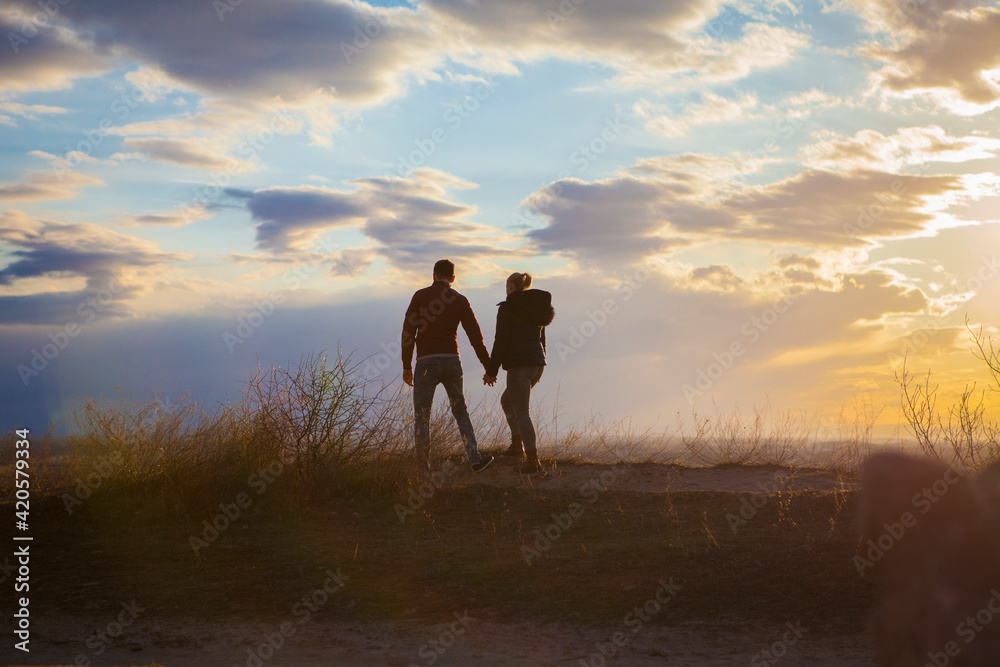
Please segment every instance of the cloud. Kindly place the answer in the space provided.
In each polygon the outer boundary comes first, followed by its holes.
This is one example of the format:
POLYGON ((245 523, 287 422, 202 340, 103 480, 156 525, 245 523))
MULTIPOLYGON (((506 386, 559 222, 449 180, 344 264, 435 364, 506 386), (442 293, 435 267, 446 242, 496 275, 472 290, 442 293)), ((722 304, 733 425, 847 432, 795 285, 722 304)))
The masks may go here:
POLYGON ((763 272, 754 278, 754 286, 765 292, 777 289, 792 294, 801 294, 812 289, 834 290, 843 272, 843 258, 838 262, 822 261, 816 256, 806 256, 795 253, 784 253, 771 258, 771 269, 763 272))
MULTIPOLYGON (((543 225, 525 233, 529 244, 543 252, 568 254, 593 263, 640 263, 648 256, 665 254, 682 247, 734 241, 763 241, 807 248, 858 249, 890 239, 929 234, 946 226, 978 223, 955 214, 959 207, 1000 195, 1000 177, 988 172, 962 175, 900 172, 901 168, 920 163, 922 173, 930 161, 959 163, 991 156, 1000 148, 998 141, 979 136, 953 137, 934 126, 927 128, 903 128, 891 137, 865 130, 850 138, 823 132, 817 142, 801 149, 807 165, 787 177, 762 183, 750 183, 742 173, 747 167, 736 158, 690 153, 641 159, 622 174, 592 182, 568 178, 548 185, 526 198, 522 203, 543 225)), ((795 274, 796 280, 805 281, 808 276, 795 274)))
POLYGON ((626 171, 639 177, 673 185, 674 189, 671 196, 692 201, 709 201, 727 197, 747 184, 747 176, 761 172, 766 166, 783 162, 782 158, 767 155, 766 147, 752 154, 736 151, 728 155, 688 152, 640 159, 626 171))
POLYGON ((883 91, 898 97, 926 96, 956 114, 971 115, 983 113, 1000 105, 1000 13, 1000 8, 963 1, 927 0, 923 2, 899 3, 894 0, 854 0, 854 6, 881 38, 879 42, 864 50, 865 54, 887 64, 873 76, 873 92, 883 91))
POLYGON ((400 93, 410 72, 428 72, 441 61, 424 10, 407 7, 380 8, 361 3, 314 0, 299 0, 278 5, 262 0, 245 0, 237 5, 186 0, 163 4, 136 3, 125 0, 110 0, 104 2, 68 3, 61 10, 76 33, 96 36, 104 50, 160 69, 174 81, 209 95, 250 100, 279 98, 288 103, 303 99, 320 90, 335 94, 339 101, 352 104, 373 104, 400 93))
POLYGON ((0 112, 6 112, 0 115, 0 123, 16 127, 16 123, 10 116, 4 115, 8 114, 21 117, 27 120, 34 121, 38 120, 38 116, 43 115, 61 114, 66 112, 65 108, 46 105, 28 105, 17 103, 0 101, 0 112))
POLYGON ((671 103, 659 104, 642 97, 633 106, 633 112, 644 121, 646 130, 652 133, 672 138, 687 136, 694 127, 740 121, 749 121, 766 119, 774 122, 774 131, 784 136, 787 131, 800 127, 805 119, 817 110, 840 106, 848 106, 854 103, 829 94, 818 88, 793 94, 774 104, 762 104, 757 94, 735 91, 735 97, 725 97, 704 89, 700 94, 700 101, 687 104, 681 111, 671 103))
POLYGON ((189 205, 182 208, 162 213, 154 213, 130 215, 119 218, 122 227, 159 226, 179 227, 212 217, 214 213, 204 206, 189 205))
MULTIPOLYGON (((811 290, 794 298, 793 305, 783 320, 782 332, 775 337, 773 352, 769 360, 773 367, 801 370, 810 366, 829 375, 830 379, 843 377, 859 370, 864 374, 890 373, 886 360, 894 345, 894 336, 890 331, 889 322, 900 317, 914 317, 927 311, 932 303, 922 291, 899 283, 896 274, 875 269, 860 272, 840 274, 833 288, 811 290)), ((815 384, 810 390, 817 391, 815 384)))
POLYGON ((863 245, 870 239, 908 235, 923 231, 936 217, 924 209, 929 198, 965 188, 960 177, 903 175, 875 172, 837 173, 807 169, 792 177, 764 185, 752 186, 722 199, 700 189, 700 182, 657 178, 618 177, 590 183, 574 180, 560 181, 529 197, 525 203, 549 218, 547 226, 527 232, 527 238, 544 252, 568 252, 592 261, 622 261, 641 262, 642 258, 694 243, 737 238, 783 242, 791 244, 846 246, 863 245))
POLYGON ((363 229, 365 235, 379 243, 379 249, 394 265, 411 270, 422 269, 430 256, 451 257, 456 261, 487 257, 491 258, 509 254, 502 244, 511 240, 494 228, 468 220, 477 212, 475 207, 453 202, 448 199, 450 189, 477 187, 454 176, 432 169, 421 169, 414 172, 411 178, 383 177, 354 180, 368 211, 363 229))
MULTIPOLYGON (((97 3, 69 3, 61 8, 62 35, 90 47, 89 59, 105 65, 93 52, 126 58, 160 72, 178 87, 187 87, 216 98, 279 101, 291 105, 322 98, 338 106, 370 106, 400 96, 410 82, 440 79, 450 61, 491 73, 516 74, 519 63, 556 59, 601 63, 614 69, 621 85, 663 87, 665 77, 688 77, 688 82, 733 82, 755 71, 785 64, 809 42, 805 34, 757 20, 742 25, 736 39, 720 39, 714 24, 730 26, 737 14, 715 0, 663 3, 647 0, 630 0, 609 5, 594 2, 551 4, 520 0, 498 4, 432 0, 411 6, 379 7, 340 0, 298 0, 277 6, 263 0, 244 0, 238 5, 206 4, 200 0, 183 0, 165 5, 109 0, 97 3)), ((337 122, 314 105, 309 120, 318 126, 337 122)), ((29 12, 34 5, 18 0, 16 4, 29 12)))
POLYGON ((744 281, 734 272, 730 266, 715 264, 696 268, 689 275, 690 284, 696 289, 707 289, 725 292, 731 292, 736 291, 743 287, 744 281))
POLYGON ((349 192, 315 186, 301 186, 296 188, 286 187, 277 187, 258 190, 246 195, 246 207, 256 224, 256 241, 259 248, 278 253, 307 249, 322 234, 334 228, 358 224, 363 216, 364 210, 349 192))
POLYGON ((230 157, 223 151, 206 146, 203 141, 195 140, 126 137, 121 144, 125 147, 135 149, 152 160, 166 162, 188 167, 207 170, 226 170, 232 174, 241 173, 253 169, 253 163, 230 157))
POLYGON ((832 172, 806 169, 791 177, 774 183, 751 188, 728 199, 724 205, 742 218, 738 235, 744 238, 814 245, 849 246, 865 244, 870 239, 908 236, 924 231, 934 220, 936 215, 925 209, 930 198, 963 189, 962 179, 954 176, 928 176, 896 174, 874 171, 832 172))
POLYGON ((35 4, 13 2, 4 7, 0 7, 0 33, 3 37, 4 46, 0 50, 0 90, 6 93, 67 88, 74 77, 99 74, 111 64, 107 52, 101 49, 95 49, 92 40, 66 28, 59 22, 36 23, 29 18, 39 13, 39 7, 35 4))
POLYGON ((424 5, 438 19, 445 30, 457 30, 462 38, 474 37, 480 40, 475 46, 482 51, 509 51, 522 60, 540 57, 575 46, 577 50, 585 49, 593 53, 615 54, 625 52, 643 56, 647 60, 665 56, 657 51, 681 46, 674 36, 695 30, 717 14, 721 3, 703 0, 681 3, 660 3, 649 0, 627 0, 612 6, 602 3, 568 3, 563 6, 520 0, 502 4, 465 2, 461 0, 430 0, 424 5))
POLYGON ((518 63, 551 58, 595 62, 616 69, 619 85, 659 89, 695 84, 732 82, 752 72, 785 64, 808 43, 808 37, 789 29, 752 21, 744 25, 738 39, 731 41, 718 38, 737 17, 728 7, 721 15, 722 3, 704 0, 681 3, 664 3, 651 0, 632 0, 610 4, 597 2, 550 4, 522 0, 500 3, 472 3, 459 0, 431 0, 423 4, 439 26, 447 54, 453 60, 492 71, 513 73, 518 63), (697 34, 706 29, 710 34, 697 34))
POLYGON ((829 170, 874 169, 891 172, 899 172, 908 166, 939 162, 959 163, 995 157, 1000 153, 1000 140, 978 135, 952 136, 940 127, 934 125, 925 127, 899 127, 894 134, 886 136, 874 130, 860 130, 852 138, 830 131, 819 132, 813 135, 818 141, 802 148, 803 165, 829 170))
POLYGON ((750 93, 744 94, 736 99, 729 99, 707 91, 701 94, 702 102, 689 104, 681 114, 671 113, 670 106, 654 104, 644 99, 637 101, 633 107, 636 114, 645 121, 645 128, 652 133, 673 138, 686 136, 694 126, 722 123, 760 117, 751 111, 759 107, 759 100, 755 94, 750 93))
POLYGON ((96 178, 63 169, 53 169, 48 171, 38 171, 28 172, 22 182, 14 182, 0 183, 0 201, 49 201, 71 199, 78 197, 78 188, 104 185, 104 182, 96 178))
POLYGON ((94 163, 99 163, 98 159, 88 154, 78 151, 70 151, 64 156, 60 156, 39 150, 28 151, 29 156, 42 158, 49 161, 58 167, 71 168, 72 163, 78 164, 83 162, 94 163))
POLYGON ((567 179, 551 184, 525 200, 524 204, 550 219, 545 227, 529 231, 526 238, 544 252, 567 252, 587 261, 600 264, 606 261, 640 261, 643 257, 660 254, 686 242, 664 234, 672 216, 682 225, 700 219, 706 232, 712 225, 727 227, 732 222, 714 215, 706 208, 678 203, 689 190, 685 185, 624 177, 588 183, 575 179, 567 179))
MULTIPOLYGON (((752 73, 785 65, 792 61, 797 53, 805 49, 810 43, 808 36, 788 28, 760 23, 748 23, 743 28, 743 36, 736 42, 712 42, 703 38, 693 42, 687 47, 697 56, 686 70, 686 83, 701 88, 705 83, 716 84, 731 83, 744 78, 752 73)), ((641 72, 637 79, 647 86, 655 86, 655 82, 649 80, 649 73, 641 72)))
POLYGON ((803 256, 793 253, 789 253, 780 256, 774 264, 783 269, 791 267, 801 267, 812 270, 820 268, 820 263, 816 258, 803 256))
POLYGON ((14 249, 7 252, 13 259, 0 270, 0 285, 11 286, 34 279, 58 280, 71 276, 83 277, 86 281, 84 289, 70 292, 48 290, 38 293, 0 297, 0 323, 33 323, 56 322, 63 320, 67 306, 84 302, 87 298, 103 291, 110 291, 117 296, 114 304, 108 304, 106 314, 121 314, 125 310, 120 300, 138 296, 142 290, 140 285, 132 281, 122 284, 122 270, 147 270, 184 259, 185 255, 163 252, 152 242, 121 234, 92 223, 66 223, 38 220, 20 211, 8 210, 0 218, 0 241, 14 249))
MULTIPOLYGON (((469 188, 475 185, 440 171, 424 168, 415 170, 410 177, 379 177, 356 179, 348 182, 358 188, 354 191, 312 186, 266 188, 250 192, 230 190, 227 195, 243 202, 256 224, 257 248, 276 254, 306 252, 323 234, 338 228, 356 228, 377 244, 371 250, 385 257, 394 265, 407 270, 425 265, 428 256, 452 256, 459 258, 508 254, 502 243, 513 240, 490 227, 472 222, 468 218, 477 212, 473 207, 448 200, 449 190, 457 188, 469 188)), ((351 256, 350 266, 356 266, 362 255, 351 256)))
POLYGON ((369 267, 378 255, 371 250, 366 248, 353 248, 340 251, 331 257, 331 266, 330 273, 335 276, 342 277, 352 277, 356 276, 369 267))
MULTIPOLYGON (((207 170, 224 170, 233 175, 254 170, 261 155, 277 136, 297 133, 303 128, 304 122, 299 111, 292 111, 287 105, 256 101, 232 101, 209 99, 202 102, 197 113, 137 122, 111 129, 109 133, 125 137, 122 146, 136 148, 143 153, 116 154, 110 159, 129 159, 137 156, 207 170)), ((335 127, 321 127, 307 105, 304 110, 305 117, 314 119, 311 125, 311 136, 320 136, 316 133, 332 132, 335 127)))

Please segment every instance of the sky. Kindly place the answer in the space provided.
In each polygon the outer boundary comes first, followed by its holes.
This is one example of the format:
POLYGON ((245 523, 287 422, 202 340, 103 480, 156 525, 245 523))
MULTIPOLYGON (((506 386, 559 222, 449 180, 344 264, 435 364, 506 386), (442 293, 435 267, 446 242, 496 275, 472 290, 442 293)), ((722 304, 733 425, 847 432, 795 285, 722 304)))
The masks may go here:
MULTIPOLYGON (((548 366, 535 394, 539 408, 569 423, 628 421, 645 429, 763 405, 773 415, 794 412, 828 425, 852 405, 871 404, 885 430, 899 425, 899 371, 933 372, 943 397, 989 378, 972 354, 966 325, 996 333, 1000 259, 1000 3, 923 0, 714 1, 600 0, 366 2, 231 0, 6 0, 0 14, 0 427, 74 429, 72 416, 88 397, 177 403, 186 395, 210 404, 234 400, 256 366, 295 364, 306 353, 343 350, 374 383, 400 386, 399 334, 411 292, 430 283, 433 262, 446 256, 457 264, 456 288, 470 299, 490 346, 507 274, 527 270, 552 295, 557 317, 548 330, 548 366)), ((492 396, 467 338, 459 333, 471 402, 492 396)))

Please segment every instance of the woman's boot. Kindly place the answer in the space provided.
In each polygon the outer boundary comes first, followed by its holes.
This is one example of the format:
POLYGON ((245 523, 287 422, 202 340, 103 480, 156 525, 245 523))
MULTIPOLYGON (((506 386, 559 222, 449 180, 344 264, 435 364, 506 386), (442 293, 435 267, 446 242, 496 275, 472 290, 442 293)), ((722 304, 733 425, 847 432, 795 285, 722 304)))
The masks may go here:
POLYGON ((517 472, 524 474, 540 472, 541 468, 536 454, 529 454, 523 463, 519 467, 517 472))
POLYGON ((502 452, 502 456, 507 457, 517 458, 519 459, 523 457, 524 453, 522 441, 521 437, 518 435, 512 435, 511 443, 509 448, 502 452))

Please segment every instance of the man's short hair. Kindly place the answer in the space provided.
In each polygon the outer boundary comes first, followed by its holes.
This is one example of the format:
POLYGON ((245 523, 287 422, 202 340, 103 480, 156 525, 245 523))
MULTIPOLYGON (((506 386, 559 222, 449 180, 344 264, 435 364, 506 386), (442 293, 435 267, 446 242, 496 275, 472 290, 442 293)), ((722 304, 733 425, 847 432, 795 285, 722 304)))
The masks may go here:
POLYGON ((434 275, 443 279, 450 279, 454 277, 455 273, 455 264, 448 259, 441 259, 435 263, 433 271, 434 275))

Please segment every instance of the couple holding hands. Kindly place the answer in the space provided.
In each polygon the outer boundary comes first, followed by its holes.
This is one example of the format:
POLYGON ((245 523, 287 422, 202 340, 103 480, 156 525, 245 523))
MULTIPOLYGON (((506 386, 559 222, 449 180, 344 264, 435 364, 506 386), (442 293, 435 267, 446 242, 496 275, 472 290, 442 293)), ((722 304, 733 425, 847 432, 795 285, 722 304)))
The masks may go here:
POLYGON ((535 431, 529 413, 530 391, 541 378, 545 364, 545 328, 554 318, 550 292, 530 288, 531 276, 527 273, 512 273, 506 281, 506 299, 498 305, 496 333, 492 352, 487 351, 479 324, 467 298, 450 287, 455 279, 455 266, 450 260, 442 259, 434 264, 432 285, 417 291, 413 296, 405 314, 401 340, 404 383, 413 387, 415 418, 415 446, 418 461, 425 471, 430 472, 430 413, 437 384, 444 384, 472 470, 478 472, 485 470, 494 460, 492 456, 479 453, 463 390, 463 372, 457 344, 457 327, 461 324, 485 370, 484 383, 493 387, 501 367, 507 371, 507 385, 501 397, 501 406, 511 430, 511 445, 502 455, 525 459, 518 470, 523 473, 539 472, 540 468, 537 456, 535 431), (416 366, 411 366, 416 346, 416 366))

